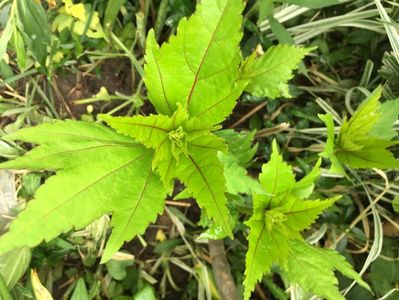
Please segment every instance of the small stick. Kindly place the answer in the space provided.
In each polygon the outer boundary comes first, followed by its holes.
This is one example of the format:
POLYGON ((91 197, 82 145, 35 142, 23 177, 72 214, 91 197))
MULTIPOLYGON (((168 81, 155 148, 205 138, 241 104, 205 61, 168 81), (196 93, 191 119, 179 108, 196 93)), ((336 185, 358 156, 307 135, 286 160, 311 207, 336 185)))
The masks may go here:
POLYGON ((167 201, 169 200, 165 201, 167 205, 181 207, 190 207, 191 205, 190 203, 175 201, 167 201))

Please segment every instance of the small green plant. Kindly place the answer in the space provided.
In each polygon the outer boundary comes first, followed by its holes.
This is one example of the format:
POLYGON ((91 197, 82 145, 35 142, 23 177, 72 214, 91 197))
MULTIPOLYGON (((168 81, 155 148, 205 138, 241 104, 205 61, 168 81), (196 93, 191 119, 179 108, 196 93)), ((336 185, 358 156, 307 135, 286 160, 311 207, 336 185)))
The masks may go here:
POLYGON ((331 171, 340 174, 346 174, 343 164, 354 168, 382 168, 395 169, 399 168, 399 162, 387 148, 399 143, 391 139, 397 136, 397 132, 393 129, 393 125, 396 120, 399 113, 399 100, 393 100, 385 102, 382 105, 379 101, 382 92, 382 87, 377 87, 359 107, 349 120, 344 119, 342 126, 340 128, 337 138, 334 137, 334 127, 333 116, 330 114, 320 116, 327 126, 328 132, 328 140, 324 152, 320 155, 331 160, 331 171))
POLYGON ((291 166, 285 163, 282 157, 278 152, 276 142, 274 142, 272 155, 270 161, 262 167, 262 172, 259 177, 265 193, 259 194, 255 193, 253 199, 253 214, 247 223, 250 228, 249 239, 249 247, 246 258, 246 268, 245 272, 246 278, 244 282, 245 290, 244 299, 248 299, 257 282, 266 274, 270 272, 273 264, 278 264, 281 268, 281 274, 291 283, 296 283, 304 290, 313 293, 326 299, 344 299, 336 286, 338 282, 334 276, 334 271, 338 270, 343 274, 354 279, 363 286, 369 289, 367 285, 353 269, 349 263, 335 251, 322 249, 309 245, 303 239, 300 232, 310 226, 322 211, 330 206, 341 197, 339 196, 322 201, 318 200, 306 200, 313 192, 314 182, 320 175, 320 160, 308 175, 296 182, 291 166), (316 280, 312 274, 317 274, 316 280))
MULTIPOLYGON (((48 241, 73 228, 81 229, 108 212, 112 214, 112 231, 102 257, 102 263, 107 262, 124 243, 145 230, 163 210, 166 196, 172 192, 175 178, 183 183, 205 213, 222 232, 221 236, 233 236, 232 222, 227 207, 226 192, 249 193, 253 190, 235 190, 225 173, 228 165, 240 176, 246 172, 229 153, 226 141, 214 132, 221 128, 220 124, 231 114, 238 98, 244 91, 254 95, 271 99, 291 96, 287 82, 293 76, 292 72, 311 49, 285 45, 272 47, 264 54, 258 51, 243 60, 239 46, 242 36, 241 30, 244 5, 243 0, 203 0, 197 7, 196 13, 188 19, 182 19, 174 36, 166 43, 158 46, 153 30, 148 33, 146 47, 145 82, 150 100, 158 114, 147 116, 122 117, 98 116, 112 128, 100 124, 69 120, 45 123, 36 127, 23 129, 7 136, 8 140, 18 140, 39 145, 24 156, 0 165, 2 169, 48 170, 56 172, 36 193, 35 197, 11 224, 9 232, 0 238, 0 254, 21 246, 34 247, 44 240, 48 241)), ((304 289, 329 299, 340 299, 333 273, 335 269, 367 286, 337 252, 310 247, 303 240, 299 232, 308 227, 323 210, 333 204, 338 198, 323 200, 306 200, 313 191, 314 181, 319 175, 319 162, 309 175, 297 183, 290 167, 284 164, 275 144, 272 159, 264 166, 260 179, 261 186, 254 184, 254 212, 248 223, 250 228, 248 253, 246 261, 245 298, 248 299, 257 281, 276 264, 282 267, 282 274, 291 282, 301 285, 304 289), (323 275, 318 282, 306 281, 302 275, 301 262, 308 258, 308 253, 313 254, 310 269, 323 275)))

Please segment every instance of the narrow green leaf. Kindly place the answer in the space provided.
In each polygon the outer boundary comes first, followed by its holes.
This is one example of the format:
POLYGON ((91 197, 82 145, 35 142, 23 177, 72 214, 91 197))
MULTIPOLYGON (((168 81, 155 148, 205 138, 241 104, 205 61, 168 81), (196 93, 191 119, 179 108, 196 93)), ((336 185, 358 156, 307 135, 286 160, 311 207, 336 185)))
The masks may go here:
POLYGON ((0 61, 4 59, 7 49, 8 44, 12 36, 13 32, 13 26, 14 20, 12 16, 11 15, 0 37, 0 61))
POLYGON ((3 300, 13 300, 9 290, 1 274, 0 275, 0 298, 3 300))
POLYGON ((225 194, 225 182, 223 174, 223 168, 216 154, 216 151, 207 149, 206 141, 203 141, 203 145, 191 146, 190 156, 181 156, 178 164, 176 168, 176 175, 186 186, 196 199, 201 208, 205 208, 209 217, 213 219, 216 224, 221 226, 223 230, 227 235, 232 236, 230 225, 228 208, 226 207, 227 201, 225 194))
POLYGON ((10 291, 26 272, 30 264, 31 258, 31 249, 24 247, 12 250, 0 256, 0 273, 10 291))
POLYGON ((272 16, 269 16, 268 21, 269 21, 270 27, 273 33, 277 38, 279 43, 282 44, 286 44, 293 45, 295 44, 294 40, 286 28, 276 19, 272 16))
POLYGON ((326 114, 324 115, 319 115, 319 118, 326 124, 327 130, 327 141, 325 145, 324 151, 320 153, 321 157, 329 159, 331 163, 330 172, 345 175, 346 173, 342 165, 338 159, 335 154, 335 133, 333 117, 331 114, 326 114))
POLYGON ((25 70, 26 66, 27 56, 25 48, 25 45, 22 37, 18 30, 15 29, 13 33, 13 42, 15 49, 15 51, 17 56, 17 60, 18 66, 20 69, 21 70, 25 70))
POLYGON ((38 63, 42 66, 46 66, 47 48, 49 46, 51 38, 51 33, 47 18, 47 15, 43 7, 38 3, 32 0, 16 0, 18 13, 17 24, 19 30, 23 37, 25 43, 38 63))
POLYGON ((121 8, 126 2, 126 0, 110 0, 112 1, 108 1, 105 11, 104 18, 104 27, 112 27, 116 19, 121 8))

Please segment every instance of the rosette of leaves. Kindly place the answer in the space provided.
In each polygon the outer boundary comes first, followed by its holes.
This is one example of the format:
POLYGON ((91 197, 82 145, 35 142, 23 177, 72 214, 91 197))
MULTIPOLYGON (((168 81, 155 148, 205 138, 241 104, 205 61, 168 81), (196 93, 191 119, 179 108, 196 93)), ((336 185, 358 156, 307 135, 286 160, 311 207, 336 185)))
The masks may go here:
POLYGON ((314 199, 308 199, 313 192, 315 180, 320 176, 320 167, 321 161, 319 160, 313 170, 299 181, 296 180, 291 166, 284 162, 278 151, 276 142, 274 141, 271 159, 267 164, 263 165, 259 180, 264 189, 264 193, 254 193, 253 200, 253 214, 247 222, 250 229, 248 237, 249 247, 246 256, 246 262, 244 286, 245 288, 244 299, 249 299, 256 283, 262 279, 263 275, 270 273, 273 265, 278 265, 282 271, 282 275, 292 284, 298 284, 302 289, 327 299, 335 300, 344 298, 340 293, 337 286, 338 282, 333 272, 337 270, 346 276, 355 280, 364 287, 369 289, 368 285, 361 278, 343 256, 339 255, 336 251, 318 248, 310 245, 305 242, 300 232, 310 227, 322 212, 340 198, 339 196, 324 200, 314 199))
POLYGON ((392 100, 381 103, 379 100, 383 89, 379 85, 361 104, 349 120, 345 118, 337 136, 335 138, 333 116, 330 114, 318 116, 325 122, 327 129, 327 142, 324 150, 321 154, 322 157, 328 158, 331 162, 331 172, 346 175, 344 165, 354 168, 366 168, 399 169, 399 162, 388 148, 399 143, 394 139, 398 133, 393 129, 393 125, 398 118, 399 110, 399 99, 392 100))
POLYGON ((227 150, 223 140, 214 135, 220 123, 230 115, 239 96, 244 91, 272 99, 282 96, 289 96, 288 80, 293 76, 292 71, 310 50, 291 46, 274 46, 262 55, 253 55, 243 62, 239 46, 242 36, 241 29, 244 4, 243 0, 203 0, 189 19, 182 19, 175 35, 159 48, 152 30, 148 34, 145 59, 145 82, 150 100, 159 115, 124 117, 100 116, 114 129, 98 124, 75 121, 56 121, 25 129, 9 135, 7 139, 18 140, 40 145, 22 157, 2 164, 0 168, 47 170, 56 171, 36 193, 35 198, 10 226, 10 231, 0 238, 0 253, 22 246, 34 246, 69 230, 82 228, 103 214, 112 213, 112 231, 101 260, 106 262, 123 244, 144 231, 163 209, 165 196, 173 189, 173 179, 177 178, 183 183, 212 220, 228 235, 232 234, 226 202, 223 166, 216 153, 227 150))

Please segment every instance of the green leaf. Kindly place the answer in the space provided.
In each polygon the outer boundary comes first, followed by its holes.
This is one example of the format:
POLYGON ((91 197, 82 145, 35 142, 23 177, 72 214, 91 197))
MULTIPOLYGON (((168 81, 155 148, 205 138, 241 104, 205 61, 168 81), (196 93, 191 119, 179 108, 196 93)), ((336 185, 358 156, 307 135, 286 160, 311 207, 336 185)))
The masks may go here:
POLYGON ((337 196, 323 201, 317 200, 308 200, 306 201, 291 195, 285 197, 283 205, 276 208, 270 211, 277 211, 283 214, 287 217, 284 223, 285 226, 289 227, 289 229, 298 232, 308 228, 322 212, 325 209, 329 207, 341 197, 337 196))
POLYGON ((255 136, 255 131, 249 133, 241 132, 237 132, 232 129, 225 129, 217 132, 215 134, 220 137, 224 139, 228 146, 230 152, 236 159, 239 165, 246 168, 250 165, 256 153, 258 148, 257 144, 253 145, 253 141, 255 136))
POLYGON ((116 133, 111 129, 97 124, 73 121, 55 121, 19 131, 8 136, 9 139, 15 139, 40 145, 22 157, 0 165, 2 169, 10 169, 53 170, 58 172, 36 191, 35 199, 29 202, 27 207, 10 226, 10 231, 0 238, 0 254, 21 246, 35 246, 44 240, 49 241, 61 233, 71 230, 83 228, 104 214, 113 212, 112 224, 114 228, 104 253, 103 261, 107 261, 124 242, 143 232, 150 222, 154 221, 158 213, 162 212, 164 203, 165 191, 161 183, 150 167, 153 152, 136 143, 132 139, 116 133))
POLYGON ((106 266, 109 273, 115 280, 122 280, 126 277, 127 273, 126 268, 134 264, 132 259, 124 260, 116 260, 112 259, 108 261, 107 260, 106 266))
POLYGON ((157 298, 153 289, 150 285, 146 284, 142 289, 133 296, 133 300, 156 300, 157 298))
MULTIPOLYGON (((174 129, 174 119, 163 115, 151 115, 147 117, 142 116, 128 117, 114 117, 106 115, 100 115, 99 117, 118 132, 124 134, 133 138, 148 148, 154 149, 155 153, 153 161, 153 167, 157 166, 157 162, 163 160, 167 159, 170 154, 171 156, 171 149, 172 141, 169 137, 169 132, 174 129)), ((182 122, 179 119, 179 124, 182 122)))
POLYGON ((271 30, 278 40, 279 44, 288 44, 293 45, 296 43, 295 42, 291 35, 285 27, 276 19, 275 19, 272 15, 268 17, 269 24, 271 30))
POLYGON ((242 35, 241 30, 242 18, 241 13, 244 7, 243 0, 203 0, 197 7, 196 12, 188 20, 184 18, 179 23, 176 36, 173 36, 159 48, 153 30, 148 33, 146 49, 145 82, 150 100, 160 114, 172 115, 177 107, 177 102, 187 106, 190 116, 195 116, 210 124, 216 124, 224 120, 231 112, 246 83, 242 81, 237 81, 239 74, 238 66, 241 60, 239 45, 242 35))
POLYGON ((256 180, 247 175, 247 171, 244 167, 240 166, 235 157, 231 154, 227 154, 220 152, 218 154, 219 159, 223 165, 224 169, 224 176, 226 180, 226 191, 231 194, 236 195, 240 193, 245 194, 251 194, 254 192, 262 193, 263 189, 256 180))
POLYGON ((284 264, 288 257, 289 252, 286 234, 281 226, 277 225, 274 227, 272 231, 268 231, 264 218, 264 214, 260 211, 253 214, 247 224, 250 228, 250 233, 248 237, 248 241, 249 245, 246 257, 245 279, 243 283, 245 288, 244 295, 244 299, 249 299, 252 291, 254 290, 256 283, 262 279, 263 275, 270 272, 273 263, 279 263, 284 264))
POLYGON ((245 286, 244 299, 248 299, 257 282, 261 280, 262 276, 270 272, 273 264, 277 264, 283 267, 287 264, 290 246, 288 242, 292 239, 302 239, 300 231, 308 228, 322 212, 326 208, 330 207, 340 196, 322 201, 318 200, 302 200, 312 192, 314 180, 319 176, 320 160, 312 171, 300 181, 296 182, 291 167, 284 162, 282 156, 278 153, 277 144, 273 141, 273 150, 270 161, 262 167, 262 172, 259 177, 266 194, 254 194, 253 201, 254 212, 247 224, 251 229, 248 237, 249 245, 246 257, 246 263, 244 287, 245 286))
MULTIPOLYGON (((380 256, 372 263, 367 275, 369 279, 375 293, 376 294, 373 299, 382 297, 387 294, 390 290, 395 289, 398 281, 399 281, 399 260, 387 260, 386 257, 397 257, 397 250, 399 245, 397 237, 385 237, 383 245, 380 256)), ((399 294, 397 290, 396 292, 386 299, 395 300, 399 294)))
POLYGON ((274 139, 272 146, 272 154, 270 159, 268 163, 262 166, 262 172, 259 176, 259 180, 262 185, 267 193, 271 195, 276 195, 283 192, 290 191, 295 183, 295 178, 291 166, 284 162, 282 156, 279 154, 276 141, 274 139))
POLYGON ((83 278, 79 278, 79 279, 76 284, 74 291, 71 297, 71 300, 90 300, 90 297, 86 287, 85 282, 83 278))
POLYGON ((396 213, 399 213, 399 196, 396 196, 392 202, 392 204, 393 208, 396 213))
POLYGON ((229 218, 229 212, 226 205, 227 201, 225 194, 225 180, 223 174, 223 167, 216 154, 216 150, 210 149, 213 143, 202 138, 194 145, 190 145, 189 148, 190 155, 186 156, 182 155, 176 169, 176 176, 181 180, 196 199, 201 208, 205 208, 208 215, 217 225, 221 226, 223 230, 227 235, 232 237, 229 218))
POLYGON ((319 159, 314 167, 311 172, 304 177, 299 181, 295 183, 291 191, 292 194, 302 199, 309 197, 313 191, 314 187, 314 183, 316 179, 320 176, 321 173, 320 168, 321 163, 321 159, 319 159))
POLYGON ((271 99, 282 97, 290 98, 291 96, 287 82, 293 77, 293 70, 297 69, 304 56, 312 50, 311 48, 301 48, 290 45, 280 45, 270 47, 266 52, 266 53, 259 56, 255 53, 248 57, 244 62, 242 68, 242 78, 250 81, 244 90, 258 97, 267 97, 271 99))
POLYGON ((389 140, 392 136, 392 126, 397 118, 397 110, 395 101, 388 103, 386 107, 382 106, 379 101, 382 89, 378 86, 359 107, 349 120, 344 120, 336 139, 334 141, 334 128, 333 119, 331 115, 318 116, 326 123, 327 129, 327 141, 325 149, 320 155, 330 159, 332 164, 331 171, 341 174, 346 174, 341 164, 342 163, 354 168, 389 168, 387 169, 399 168, 399 162, 387 148, 399 142, 389 140), (376 137, 376 133, 382 133, 383 131, 387 134, 376 137), (387 109, 391 109, 388 113, 387 109))
POLYGON ((369 139, 370 132, 381 117, 379 98, 380 98, 382 90, 381 86, 380 86, 372 92, 365 101, 361 103, 361 104, 349 120, 344 120, 337 137, 336 145, 339 145, 338 151, 355 151, 363 148, 363 143, 369 139))
POLYGON ((370 288, 353 269, 351 265, 346 261, 344 257, 340 255, 335 250, 323 249, 311 246, 300 240, 293 239, 289 241, 290 247, 290 252, 288 262, 284 269, 284 273, 290 282, 299 284, 302 289, 313 293, 328 300, 346 299, 340 293, 337 286, 338 282, 334 274, 335 269, 344 275, 357 281, 362 286, 369 290, 370 288))
POLYGON ((354 168, 368 168, 395 169, 399 168, 399 162, 393 155, 393 153, 386 149, 388 147, 392 145, 397 144, 396 142, 388 142, 385 140, 378 139, 370 137, 368 141, 364 142, 362 149, 355 151, 340 151, 335 153, 339 161, 345 164, 354 168))
POLYGON ((112 27, 116 19, 121 8, 126 2, 126 0, 115 0, 111 1, 108 1, 105 11, 104 18, 104 27, 112 27))
POLYGON ((42 66, 46 66, 47 52, 47 48, 50 44, 51 36, 50 27, 47 19, 47 15, 42 5, 32 0, 17 0, 17 10, 18 14, 17 23, 19 30, 23 37, 25 43, 38 63, 42 66))
POLYGON ((381 117, 376 123, 370 133, 372 135, 376 137, 381 139, 390 140, 397 136, 399 134, 393 128, 393 124, 398 120, 399 108, 399 99, 395 99, 397 100, 393 100, 385 102, 381 105, 381 117))
POLYGON ((322 157, 327 158, 329 159, 331 163, 330 172, 333 173, 341 174, 346 175, 344 168, 338 159, 335 154, 335 131, 334 127, 333 116, 330 114, 327 114, 323 115, 319 115, 319 118, 326 124, 327 130, 327 141, 325 145, 324 151, 319 155, 322 157))
POLYGON ((8 44, 13 34, 14 24, 14 18, 11 14, 11 12, 10 11, 10 16, 4 29, 0 37, 0 61, 2 61, 4 59, 7 49, 8 44))
POLYGON ((0 272, 8 288, 10 291, 26 272, 30 264, 31 258, 31 249, 24 247, 23 248, 15 249, 4 254, 0 256, 0 272))

